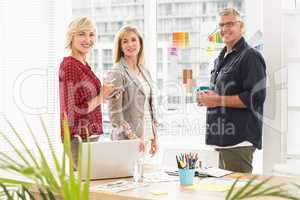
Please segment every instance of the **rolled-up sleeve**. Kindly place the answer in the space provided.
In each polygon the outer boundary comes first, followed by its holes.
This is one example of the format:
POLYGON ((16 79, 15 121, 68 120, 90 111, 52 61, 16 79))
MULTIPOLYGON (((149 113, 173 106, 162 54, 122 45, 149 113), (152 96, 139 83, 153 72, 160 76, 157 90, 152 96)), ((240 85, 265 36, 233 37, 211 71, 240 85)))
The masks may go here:
POLYGON ((240 67, 240 79, 242 83, 242 88, 243 92, 240 93, 239 96, 241 100, 247 107, 248 108, 256 108, 259 106, 263 105, 264 102, 266 97, 266 66, 261 54, 253 49, 250 49, 248 53, 244 58, 240 67))
POLYGON ((88 112, 88 103, 92 98, 93 97, 92 92, 90 87, 83 82, 82 82, 75 84, 75 102, 76 108, 80 110, 81 112, 86 113, 88 112))

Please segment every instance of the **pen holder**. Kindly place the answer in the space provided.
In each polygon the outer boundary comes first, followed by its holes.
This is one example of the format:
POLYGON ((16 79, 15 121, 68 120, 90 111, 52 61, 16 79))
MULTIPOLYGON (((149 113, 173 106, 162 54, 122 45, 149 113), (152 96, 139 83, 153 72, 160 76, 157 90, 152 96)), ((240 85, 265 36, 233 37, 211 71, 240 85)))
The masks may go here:
POLYGON ((193 181, 195 173, 195 169, 179 169, 180 184, 183 186, 186 186, 193 185, 193 181))

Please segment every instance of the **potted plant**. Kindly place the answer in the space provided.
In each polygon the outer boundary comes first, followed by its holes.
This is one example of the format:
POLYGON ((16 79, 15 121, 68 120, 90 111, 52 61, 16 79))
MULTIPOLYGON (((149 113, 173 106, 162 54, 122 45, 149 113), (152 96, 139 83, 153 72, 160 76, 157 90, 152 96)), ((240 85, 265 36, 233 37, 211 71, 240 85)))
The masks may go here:
POLYGON ((22 178, 21 179, 2 177, 0 176, 0 197, 4 196, 8 199, 26 199, 25 197, 32 199, 53 199, 76 200, 88 200, 89 194, 90 176, 89 178, 90 158, 90 148, 88 148, 88 160, 87 177, 84 183, 81 179, 82 169, 81 163, 82 157, 82 147, 79 143, 78 167, 77 172, 74 171, 71 154, 70 135, 66 116, 64 115, 63 119, 64 139, 62 160, 60 160, 57 155, 49 138, 49 134, 43 120, 40 116, 40 121, 46 136, 52 158, 46 157, 46 152, 43 151, 36 138, 27 120, 24 118, 25 123, 31 135, 35 147, 38 153, 38 156, 33 155, 31 149, 25 144, 20 135, 10 121, 5 118, 6 121, 14 133, 17 139, 22 145, 21 149, 25 149, 25 153, 20 151, 7 136, 7 135, 0 130, 0 134, 3 138, 12 148, 16 156, 15 158, 10 157, 2 152, 0 152, 0 169, 5 170, 22 178), (50 168, 49 159, 51 159, 55 166, 55 169, 50 168), (67 166, 67 159, 69 160, 67 166))

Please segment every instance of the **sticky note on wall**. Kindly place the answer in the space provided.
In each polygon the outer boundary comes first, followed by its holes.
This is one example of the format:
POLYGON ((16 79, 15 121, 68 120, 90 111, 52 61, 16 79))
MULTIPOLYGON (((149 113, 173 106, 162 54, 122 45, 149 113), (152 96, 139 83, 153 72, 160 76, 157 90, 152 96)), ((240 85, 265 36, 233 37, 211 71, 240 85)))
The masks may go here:
POLYGON ((172 40, 173 46, 186 47, 188 46, 189 41, 189 37, 188 32, 173 32, 172 35, 172 40))
POLYGON ((186 84, 188 79, 192 79, 192 73, 193 73, 192 69, 183 69, 183 84, 186 84))
POLYGON ((179 51, 178 53, 178 48, 176 47, 168 47, 168 55, 171 56, 176 56, 177 58, 179 51))
POLYGON ((215 32, 208 36, 208 40, 211 42, 216 43, 223 43, 223 41, 221 35, 219 31, 215 32))

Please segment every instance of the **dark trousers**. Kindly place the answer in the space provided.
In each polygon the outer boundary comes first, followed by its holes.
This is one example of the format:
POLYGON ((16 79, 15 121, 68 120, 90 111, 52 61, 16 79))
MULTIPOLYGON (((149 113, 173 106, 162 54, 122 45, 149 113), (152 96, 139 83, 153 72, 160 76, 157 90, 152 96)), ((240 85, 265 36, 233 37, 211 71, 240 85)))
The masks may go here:
POLYGON ((247 173, 252 173, 253 168, 252 163, 253 159, 253 155, 255 151, 255 148, 251 146, 247 147, 239 147, 226 149, 220 148, 216 149, 219 153, 219 168, 236 172, 247 173))

